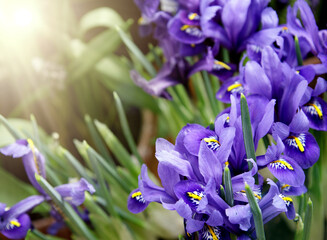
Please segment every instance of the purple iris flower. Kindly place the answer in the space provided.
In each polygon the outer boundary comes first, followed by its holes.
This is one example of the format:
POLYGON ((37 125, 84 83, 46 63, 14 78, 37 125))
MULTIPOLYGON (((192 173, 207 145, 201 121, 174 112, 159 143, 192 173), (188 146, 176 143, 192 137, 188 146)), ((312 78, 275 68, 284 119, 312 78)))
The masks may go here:
POLYGON ((141 11, 143 16, 147 16, 145 17, 149 19, 153 18, 153 17, 157 11, 160 3, 160 0, 134 0, 135 3, 141 11))
POLYGON ((262 43, 264 47, 274 42, 274 36, 277 36, 279 30, 275 28, 277 20, 272 18, 276 18, 276 15, 272 9, 265 10, 269 1, 264 0, 256 1, 247 0, 245 1, 241 0, 225 1, 205 0, 201 2, 200 8, 200 12, 203 17, 201 20, 201 27, 205 36, 210 37, 214 39, 218 39, 221 44, 225 47, 236 52, 240 52, 244 50, 248 41, 255 43, 254 39, 257 39, 257 43, 262 43), (258 30, 260 22, 262 23, 264 34, 255 35, 258 30))
POLYGON ((293 8, 288 7, 287 18, 287 26, 290 32, 295 35, 306 40, 308 44, 311 48, 311 52, 319 58, 327 69, 327 34, 326 30, 319 30, 316 24, 314 16, 308 4, 303 0, 299 0, 294 4, 293 8), (299 10, 301 17, 301 21, 296 17, 299 10))
POLYGON ((157 13, 160 2, 160 0, 134 0, 135 3, 141 11, 142 15, 140 19, 138 21, 139 27, 140 25, 139 31, 141 36, 146 36, 150 34, 152 32, 152 28, 151 24, 154 20, 156 12, 157 13))
POLYGON ((306 169, 314 165, 315 162, 319 159, 320 151, 319 147, 313 135, 308 132, 309 128, 309 123, 308 119, 302 110, 299 110, 299 112, 295 114, 289 126, 280 122, 274 123, 272 130, 274 138, 276 139, 279 137, 282 139, 285 146, 284 154, 292 158, 304 169, 306 169))
POLYGON ((311 93, 309 98, 310 100, 305 103, 301 108, 307 117, 309 121, 309 124, 310 128, 322 131, 327 131, 327 104, 323 99, 318 96, 322 94, 327 91, 327 85, 326 81, 322 78, 318 78, 317 83, 314 90, 309 90, 311 93))
POLYGON ((307 188, 303 185, 298 187, 292 186, 288 184, 282 183, 278 181, 277 183, 276 183, 279 188, 282 195, 289 196, 289 195, 293 196, 297 196, 302 195, 302 194, 307 192, 307 188))
POLYGON ((10 208, 6 208, 6 204, 0 203, 0 232, 5 236, 10 239, 21 239, 25 237, 27 233, 31 226, 31 221, 29 217, 26 213, 27 212, 41 203, 45 200, 43 196, 31 196, 19 202, 10 208))
MULTIPOLYGON (((83 203, 85 199, 85 190, 92 194, 95 192, 95 188, 82 177, 79 181, 67 184, 63 184, 54 188, 61 195, 62 199, 66 201, 71 204, 73 208, 83 221, 88 222, 89 220, 88 213, 87 211, 81 212, 77 207, 83 203)), ((53 205, 50 213, 52 217, 57 221, 51 225, 47 230, 49 234, 53 235, 57 234, 58 231, 65 226, 65 218, 55 205, 53 205)), ((48 196, 46 196, 46 200, 50 201, 52 199, 48 196)))
MULTIPOLYGON (((270 184, 270 188, 268 192, 262 199, 258 200, 259 207, 260 207, 262 212, 263 222, 266 223, 281 213, 286 211, 287 216, 292 220, 295 216, 295 212, 292 199, 284 196, 280 194, 278 187, 274 182, 268 179, 268 183, 270 184)), ((237 205, 233 207, 226 209, 226 214, 230 222, 239 226, 240 230, 244 231, 248 231, 250 232, 254 231, 254 223, 251 210, 249 204, 244 205, 237 205)))
POLYGON ((193 65, 189 73, 189 77, 190 76, 199 71, 206 71, 213 75, 218 77, 220 79, 219 80, 223 81, 231 77, 232 77, 233 73, 235 72, 236 68, 234 64, 227 64, 215 58, 214 55, 217 50, 214 50, 210 48, 208 48, 208 52, 207 52, 206 56, 193 65))
POLYGON ((242 58, 238 66, 239 72, 239 74, 228 79, 224 80, 223 78, 224 82, 216 94, 216 98, 220 101, 227 103, 230 103, 231 95, 233 95, 237 98, 239 98, 242 92, 243 94, 244 92, 244 68, 243 64, 247 56, 246 53, 242 58))
POLYGON ((188 64, 185 60, 181 59, 171 59, 171 61, 167 61, 162 68, 155 78, 149 81, 143 78, 137 71, 133 70, 131 72, 131 77, 136 84, 144 89, 148 93, 155 96, 160 96, 166 98, 171 99, 170 94, 166 90, 166 88, 179 84, 186 84, 188 80, 187 77, 189 68, 188 64))
POLYGON ((173 37, 178 41, 185 44, 197 44, 202 43, 205 39, 205 37, 200 27, 200 17, 198 13, 196 12, 188 12, 184 10, 182 10, 177 13, 175 17, 170 20, 167 27, 170 34, 173 37))
POLYGON ((41 194, 46 195, 45 191, 41 187, 38 183, 35 178, 35 173, 36 173, 46 179, 45 164, 45 160, 42 154, 38 150, 31 139, 26 140, 22 139, 18 140, 14 143, 0 149, 1 153, 7 156, 11 156, 14 158, 22 158, 23 164, 28 177, 31 183, 41 194))
POLYGON ((281 139, 277 137, 277 145, 270 145, 267 150, 267 152, 263 158, 258 158, 257 161, 259 166, 266 166, 273 175, 280 181, 286 184, 297 187, 304 185, 305 175, 302 169, 295 160, 288 156, 282 154, 284 151, 285 147, 281 139))
MULTIPOLYGON (((263 96, 255 95, 250 95, 248 99, 249 110, 253 134, 253 137, 255 148, 257 148, 259 140, 263 137, 269 132, 272 125, 274 121, 274 112, 275 100, 269 100, 263 96)), ((244 172, 247 168, 246 154, 244 144, 241 116, 240 104, 239 99, 237 99, 231 94, 231 108, 225 112, 229 112, 229 126, 235 127, 235 136, 233 142, 232 150, 229 156, 228 161, 231 166, 231 170, 237 173, 244 172)))
POLYGON ((255 184, 254 175, 258 173, 258 167, 256 163, 253 159, 248 159, 246 160, 252 162, 253 168, 247 172, 242 173, 231 178, 233 192, 234 200, 244 203, 245 203, 249 202, 246 196, 245 187, 244 183, 246 182, 251 188, 257 200, 260 200, 262 195, 261 190, 262 184, 258 185, 255 184))
MULTIPOLYGON (((207 224, 206 223, 200 231, 198 231, 199 240, 219 239, 224 240, 230 240, 229 232, 224 229, 224 228, 217 226, 211 226, 207 224)), ((189 239, 191 239, 190 237, 189 239)))
POLYGON ((145 201, 145 200, 140 190, 138 189, 134 189, 130 194, 128 198, 128 207, 129 211, 135 214, 136 214, 145 210, 146 207, 148 206, 149 202, 145 201))
POLYGON ((271 47, 265 47, 262 53, 261 65, 254 61, 250 61, 246 64, 244 72, 244 88, 246 95, 255 94, 262 95, 269 99, 276 99, 276 114, 275 118, 279 121, 289 125, 298 108, 301 106, 302 100, 306 93, 308 84, 314 77, 315 73, 311 66, 302 68, 297 71, 293 69, 286 63, 281 62, 278 56, 271 47))

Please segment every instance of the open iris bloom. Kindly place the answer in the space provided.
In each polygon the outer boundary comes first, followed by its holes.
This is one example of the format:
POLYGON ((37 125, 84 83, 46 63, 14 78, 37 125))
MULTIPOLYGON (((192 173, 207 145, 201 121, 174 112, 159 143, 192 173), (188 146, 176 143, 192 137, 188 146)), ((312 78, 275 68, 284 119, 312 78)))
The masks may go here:
MULTIPOLYGON (((25 170, 31 183, 41 195, 27 198, 14 206, 9 211, 4 213, 4 217, 7 222, 7 226, 11 229, 16 229, 13 227, 25 226, 24 231, 25 235, 30 225, 30 221, 27 225, 28 216, 26 214, 22 216, 26 224, 20 225, 21 224, 10 225, 10 220, 21 215, 14 212, 16 208, 19 214, 25 213, 19 209, 24 209, 28 210, 39 204, 43 201, 49 201, 51 199, 45 192, 36 180, 35 175, 36 173, 44 178, 46 177, 45 168, 45 160, 42 154, 38 150, 31 139, 25 140, 26 139, 21 139, 12 144, 2 148, 0 150, 2 154, 16 158, 22 158, 25 170)), ((92 194, 95 192, 94 187, 83 178, 77 182, 68 184, 63 184, 54 188, 61 196, 65 200, 75 207, 81 205, 84 201, 85 197, 84 194, 86 190, 92 194)), ((63 225, 63 218, 55 209, 52 213, 55 218, 60 224, 57 223, 50 229, 52 233, 56 232, 59 227, 63 225)))
POLYGON ((316 23, 315 18, 308 4, 303 0, 299 0, 294 4, 293 8, 289 7, 288 6, 287 22, 287 26, 292 34, 304 39, 309 47, 310 45, 310 52, 319 58, 326 69, 327 67, 327 30, 319 30, 316 23), (301 22, 297 17, 298 10, 300 12, 301 22))
POLYGON ((10 208, 7 208, 5 203, 0 203, 0 232, 5 236, 10 239, 21 239, 25 237, 27 233, 31 226, 31 221, 29 217, 26 213, 33 208, 41 203, 45 200, 43 196, 31 196, 19 202, 10 208))

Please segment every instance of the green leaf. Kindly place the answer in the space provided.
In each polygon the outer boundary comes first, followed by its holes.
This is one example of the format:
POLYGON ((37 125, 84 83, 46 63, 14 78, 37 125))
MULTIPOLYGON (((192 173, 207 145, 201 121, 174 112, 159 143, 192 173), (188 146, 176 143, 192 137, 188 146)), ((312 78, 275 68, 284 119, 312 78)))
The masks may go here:
POLYGON ((60 149, 60 150, 65 158, 69 161, 79 175, 84 178, 89 182, 92 182, 83 165, 67 150, 63 148, 60 149))
POLYGON ((126 46, 134 55, 142 64, 143 66, 149 74, 153 77, 156 75, 156 72, 153 66, 152 65, 143 54, 141 51, 135 44, 128 36, 120 27, 116 27, 116 29, 122 40, 126 46))
POLYGON ((103 175, 102 169, 99 164, 97 158, 97 157, 91 149, 89 145, 84 140, 83 144, 86 150, 93 168, 93 170, 96 176, 97 181, 99 185, 99 188, 100 192, 99 192, 106 201, 106 205, 108 213, 112 216, 117 218, 117 214, 114 208, 113 201, 110 193, 103 175))
POLYGON ((310 198, 309 199, 307 203, 307 206, 305 214, 304 224, 303 235, 303 240, 309 240, 310 238, 310 232, 312 220, 313 210, 313 204, 310 198))
MULTIPOLYGON (((0 147, 2 147, 10 144, 14 142, 15 141, 15 137, 17 137, 17 139, 22 139, 27 138, 26 135, 31 136, 33 136, 33 131, 34 133, 33 127, 30 121, 24 120, 25 119, 11 118, 7 119, 3 117, 2 120, 0 117, 0 122, 4 124, 0 124, 0 147)), ((46 142, 48 138, 44 131, 41 129, 39 129, 39 134, 41 141, 46 142)))
POLYGON ((299 42, 299 40, 297 36, 294 37, 295 45, 296 54, 298 65, 298 66, 302 66, 303 65, 303 61, 300 47, 299 42))
POLYGON ((154 112, 158 112, 158 107, 155 99, 150 95, 145 92, 132 81, 129 74, 130 70, 130 66, 124 61, 120 58, 112 54, 109 54, 108 57, 102 59, 96 64, 95 69, 98 73, 102 75, 99 80, 103 85, 111 91, 116 91, 124 102, 134 106, 137 106, 143 108, 147 108, 154 112), (127 91, 130 94, 126 94, 127 91))
POLYGON ((203 78, 209 100, 211 107, 212 112, 213 110, 214 115, 217 115, 219 112, 218 106, 218 102, 215 96, 216 93, 215 93, 212 85, 207 71, 202 71, 203 78))
MULTIPOLYGON (((1 191, 0 196, 0 202, 5 203, 9 206, 11 206, 15 204, 19 201, 32 195, 37 195, 38 193, 31 185, 24 182, 15 177, 8 172, 2 168, 0 166, 0 187, 1 191)), ((18 159, 10 159, 13 161, 17 161, 17 164, 22 160, 18 159)))
MULTIPOLYGON (((248 108, 248 105, 245 97, 242 93, 241 96, 241 112, 242 124, 243 136, 246 153, 248 159, 253 159, 256 163, 256 160, 254 144, 253 140, 251 123, 250 116, 248 108)), ((253 165, 249 160, 249 163, 248 161, 249 169, 252 169, 253 165)), ((257 174, 255 175, 256 183, 258 183, 258 178, 257 174)))
POLYGON ((93 28, 101 27, 112 28, 123 25, 124 22, 120 15, 117 12, 110 8, 105 7, 99 8, 98 8, 88 12, 81 18, 79 26, 79 32, 82 37, 85 33, 93 28))
POLYGON ((225 189, 225 196, 227 204, 232 207, 234 205, 233 192, 231 180, 231 174, 228 165, 226 165, 224 169, 223 177, 224 181, 225 189))
POLYGON ((128 193, 134 189, 132 187, 131 189, 131 184, 129 184, 125 181, 126 180, 119 175, 119 169, 121 169, 117 166, 116 165, 114 166, 109 165, 106 160, 91 147, 89 147, 89 151, 93 153, 92 154, 102 166, 103 170, 105 170, 107 174, 108 174, 113 177, 113 178, 116 182, 115 181, 115 185, 118 185, 128 193))
POLYGON ((258 240, 265 240, 264 223, 263 225, 262 213, 260 208, 251 188, 250 187, 246 182, 245 184, 245 188, 247 199, 248 197, 249 205, 250 205, 254 220, 257 237, 258 240))
POLYGON ((30 229, 27 234, 25 238, 25 240, 63 240, 65 239, 49 235, 46 235, 42 233, 36 229, 30 230, 32 229, 30 229))
POLYGON ((141 165, 143 162, 143 160, 140 155, 137 149, 137 147, 130 129, 128 123, 126 115, 120 99, 117 93, 115 92, 114 93, 113 92, 114 98, 118 112, 121 125, 125 138, 126 139, 131 150, 134 155, 138 160, 141 165))
POLYGON ((106 125, 96 120, 95 119, 95 124, 101 136, 102 136, 106 143, 108 147, 113 153, 117 159, 122 165, 128 169, 130 173, 133 177, 137 178, 138 175, 140 171, 138 164, 137 165, 135 161, 133 161, 130 155, 126 149, 121 143, 118 139, 106 125))
POLYGON ((294 240, 302 240, 303 234, 303 230, 304 228, 302 218, 301 216, 297 214, 296 218, 295 219, 297 218, 296 226, 296 230, 294 240))
MULTIPOLYGON (((120 44, 121 40, 115 29, 111 29, 103 32, 90 41, 86 46, 78 40, 72 41, 73 52, 77 58, 68 66, 69 74, 69 81, 73 82, 81 78, 95 66, 99 61, 110 53, 117 49, 120 44)), ((127 22, 123 27, 122 32, 129 28, 131 22, 127 22)))
POLYGON ((106 159, 111 166, 115 166, 114 160, 111 157, 109 152, 104 144, 102 139, 94 125, 94 124, 90 116, 88 115, 87 114, 84 118, 87 125, 89 131, 91 135, 96 147, 100 152, 102 156, 106 159))
POLYGON ((11 123, 9 123, 9 121, 1 115, 0 116, 0 121, 12 136, 15 140, 21 139, 23 138, 22 134, 13 127, 11 123))

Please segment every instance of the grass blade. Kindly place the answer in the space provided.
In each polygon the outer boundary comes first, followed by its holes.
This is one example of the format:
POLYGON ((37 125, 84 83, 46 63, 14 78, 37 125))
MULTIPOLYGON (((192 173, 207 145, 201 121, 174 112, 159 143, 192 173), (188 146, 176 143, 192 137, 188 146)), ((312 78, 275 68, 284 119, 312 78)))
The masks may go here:
POLYGON ((21 139, 25 138, 23 136, 23 135, 14 128, 11 125, 6 118, 1 115, 0 116, 0 121, 10 133, 16 140, 21 139))
MULTIPOLYGON (((242 126, 244 143, 247 157, 248 159, 252 158, 256 163, 256 160, 254 144, 253 140, 251 123, 249 111, 247 101, 244 95, 242 93, 241 96, 241 101, 240 99, 241 106, 241 110, 242 126)), ((253 165, 251 161, 248 161, 249 169, 253 169, 253 165)), ((256 173, 255 177, 256 181, 256 184, 258 184, 258 177, 256 173)))
POLYGON ((83 144, 86 149, 89 159, 93 167, 94 172, 97 177, 97 181, 99 185, 100 194, 102 195, 106 202, 106 206, 108 213, 110 213, 111 216, 116 217, 117 217, 117 214, 114 208, 113 200, 110 193, 103 175, 103 173, 100 166, 99 165, 97 160, 97 156, 90 150, 90 146, 84 140, 83 144))
POLYGON ((107 172, 109 175, 113 177, 113 178, 116 182, 118 184, 127 192, 125 193, 129 193, 134 189, 126 183, 126 181, 119 176, 119 168, 116 166, 113 167, 109 165, 103 157, 99 154, 91 147, 89 145, 88 151, 90 151, 94 157, 96 157, 97 160, 107 172))
POLYGON ((257 201, 256 200, 252 190, 251 190, 250 186, 246 183, 245 184, 245 188, 247 199, 248 197, 249 205, 250 205, 254 220, 257 238, 259 240, 265 240, 264 223, 263 225, 262 213, 257 201))
POLYGON ((310 198, 309 199, 307 203, 307 206, 305 214, 304 224, 303 235, 303 240, 309 240, 310 238, 310 232, 312 219, 313 211, 313 204, 310 198))
POLYGON ((233 206, 234 204, 233 193, 231 179, 231 174, 229 169, 228 164, 226 164, 223 175, 225 188, 225 195, 226 201, 229 206, 233 206))
POLYGON ((299 40, 297 36, 295 36, 294 39, 295 43, 295 47, 297 60, 298 65, 301 66, 303 65, 303 61, 301 52, 299 42, 299 40))
POLYGON ((86 123, 92 138, 95 144, 95 145, 100 152, 103 157, 109 161, 107 161, 111 166, 115 166, 115 165, 114 161, 110 155, 110 154, 103 142, 102 139, 94 125, 94 124, 89 115, 86 115, 85 117, 85 121, 86 123))
POLYGON ((115 91, 113 94, 116 105, 117 108, 120 121, 124 135, 131 150, 134 155, 138 160, 141 165, 143 162, 143 161, 138 151, 133 137, 128 124, 127 118, 120 99, 117 93, 115 91))
POLYGON ((130 155, 126 149, 123 145, 108 127, 104 124, 96 120, 95 119, 95 124, 100 134, 104 139, 107 145, 117 159, 120 163, 122 165, 129 170, 132 176, 136 178, 137 178, 138 175, 140 171, 138 164, 135 164, 138 162, 133 161, 130 155))
POLYGON ((143 66, 149 74, 153 77, 156 75, 156 72, 153 66, 152 65, 143 54, 140 50, 135 44, 121 28, 117 26, 116 29, 121 38, 123 42, 126 46, 134 55, 142 64, 143 66))
POLYGON ((63 148, 60 149, 62 150, 60 150, 64 156, 71 164, 79 175, 84 178, 89 182, 91 183, 92 182, 83 165, 67 150, 63 148))

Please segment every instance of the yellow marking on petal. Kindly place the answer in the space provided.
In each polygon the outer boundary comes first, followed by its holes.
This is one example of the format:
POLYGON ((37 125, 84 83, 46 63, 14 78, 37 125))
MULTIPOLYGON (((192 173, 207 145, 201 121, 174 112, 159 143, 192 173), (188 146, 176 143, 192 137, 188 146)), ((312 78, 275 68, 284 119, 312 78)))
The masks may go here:
POLYGON ((287 162, 283 160, 278 160, 271 162, 274 163, 280 163, 285 166, 290 170, 294 170, 294 168, 287 162))
POLYGON ((33 139, 27 139, 27 141, 29 145, 31 148, 32 149, 34 149, 35 146, 33 141, 31 140, 33 139))
POLYGON ((287 31, 289 29, 287 28, 289 27, 286 26, 282 27, 283 32, 284 31, 287 31))
POLYGON ((299 74, 301 72, 297 70, 296 73, 299 74))
POLYGON ((220 66, 228 70, 231 70, 231 67, 225 63, 217 60, 215 60, 214 63, 215 64, 220 66))
POLYGON ((307 105, 314 107, 320 119, 324 118, 323 117, 323 115, 321 111, 318 107, 317 105, 310 103, 307 105))
POLYGON ((288 197, 282 197, 282 200, 290 202, 293 202, 292 198, 288 197))
POLYGON ((136 192, 132 194, 132 198, 134 198, 138 196, 141 196, 143 194, 139 191, 137 192, 136 192))
POLYGON ((17 221, 14 220, 10 221, 10 223, 11 224, 17 227, 20 227, 22 225, 17 221))
POLYGON ((286 188, 291 186, 287 184, 284 184, 281 188, 281 189, 285 189, 286 188))
POLYGON ((189 20, 193 20, 199 15, 197 13, 193 13, 189 15, 188 18, 189 20))
POLYGON ((229 166, 229 162, 227 160, 225 163, 225 166, 229 166))
POLYGON ((226 121, 230 119, 229 115, 228 117, 227 115, 226 121))
POLYGON ((195 26, 187 25, 183 25, 180 29, 180 30, 185 31, 186 29, 194 27, 195 26))
POLYGON ((215 233, 214 232, 211 226, 207 225, 209 231, 213 238, 213 240, 219 240, 215 233))
POLYGON ((218 140, 211 138, 204 138, 203 140, 208 143, 211 142, 215 142, 219 144, 220 146, 220 142, 218 140))
POLYGON ((304 152, 304 148, 301 142, 298 138, 299 137, 291 136, 291 139, 292 137, 295 141, 298 147, 301 152, 304 152))
POLYGON ((190 46, 194 48, 195 46, 195 44, 190 44, 192 45, 190 46))
POLYGON ((202 198, 202 197, 195 194, 191 192, 187 192, 187 195, 191 198, 199 200, 203 199, 202 198))
MULTIPOLYGON (((254 192, 254 196, 260 200, 261 200, 261 196, 255 193, 254 192)), ((244 190, 242 190, 239 192, 246 193, 246 191, 244 190)))
POLYGON ((228 93, 229 92, 236 88, 240 87, 243 85, 239 83, 235 84, 233 84, 227 88, 228 93))
POLYGON ((141 16, 138 20, 138 24, 141 25, 143 24, 144 20, 143 16, 142 18, 141 16))
POLYGON ((41 172, 37 159, 35 152, 35 148, 36 149, 33 141, 31 140, 33 139, 27 139, 27 141, 31 149, 33 155, 33 159, 36 167, 37 173, 40 175, 42 175, 41 172))

